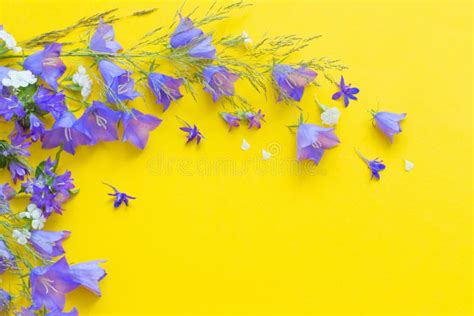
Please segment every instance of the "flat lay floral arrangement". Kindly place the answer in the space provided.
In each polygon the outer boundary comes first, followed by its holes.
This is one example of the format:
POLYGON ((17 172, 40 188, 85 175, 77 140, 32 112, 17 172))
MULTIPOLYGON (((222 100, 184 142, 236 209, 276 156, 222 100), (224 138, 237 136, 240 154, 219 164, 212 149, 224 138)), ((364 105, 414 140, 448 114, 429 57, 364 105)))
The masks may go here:
MULTIPOLYGON (((122 141, 145 151, 149 137, 158 132, 162 119, 134 108, 132 101, 150 91, 155 99, 147 98, 146 103, 155 103, 164 112, 183 96, 196 97, 197 88, 209 93, 209 101, 219 104, 214 120, 230 133, 237 128, 259 129, 272 127, 272 120, 259 108, 250 103, 234 86, 237 81, 246 81, 262 99, 275 97, 277 102, 300 109, 301 116, 288 118, 288 131, 295 134, 295 157, 298 161, 309 160, 318 165, 326 150, 341 145, 335 129, 341 115, 348 106, 357 106, 359 87, 344 75, 345 65, 336 59, 320 57, 293 63, 287 58, 304 49, 308 49, 320 36, 304 37, 289 35, 258 38, 244 32, 217 38, 204 28, 217 27, 221 21, 250 4, 241 1, 225 6, 215 3, 202 14, 197 10, 178 9, 174 17, 169 17, 170 25, 160 25, 144 34, 138 42, 125 48, 115 39, 114 24, 124 20, 112 10, 81 19, 70 27, 46 33, 18 43, 8 31, 8 25, 0 26, 0 115, 9 131, 8 139, 0 140, 0 166, 9 172, 12 182, 0 185, 0 273, 9 274, 12 286, 2 282, 0 292, 0 311, 22 315, 78 315, 77 309, 64 311, 66 294, 81 286, 100 296, 99 282, 107 275, 99 260, 76 263, 69 263, 61 243, 72 235, 69 231, 48 231, 43 229, 49 217, 61 215, 68 200, 78 193, 72 175, 61 162, 61 155, 74 155, 78 147, 94 146, 104 142, 122 141), (300 101, 308 85, 329 85, 333 91, 332 106, 324 104, 314 95, 315 104, 320 110, 320 122, 307 122, 300 101), (34 141, 40 143, 42 148, 51 152, 51 157, 34 167, 28 163, 29 147, 34 141), (17 197, 30 199, 25 209, 12 209, 9 201, 17 197), (82 33, 78 43, 71 44, 63 39, 74 31, 82 33), (79 60, 81 65, 73 68, 65 66, 70 59, 79 60), (171 65, 173 71, 161 71, 162 64, 171 65)), ((376 133, 385 133, 387 142, 394 142, 402 131, 400 125, 408 114, 367 109, 376 133)), ((181 126, 175 133, 183 133, 183 144, 198 146, 208 138, 193 121, 193 117, 165 117, 177 121, 181 126)), ((381 173, 386 167, 381 158, 367 157, 360 148, 354 148, 354 152, 368 168, 371 179, 383 181, 381 173)), ((112 183, 103 183, 109 188, 114 207, 125 207, 139 197, 123 192, 112 183)), ((134 18, 157 13, 152 9, 129 14, 134 18)), ((405 170, 410 171, 415 164, 405 160, 405 170)), ((271 153, 262 151, 262 160, 271 159, 271 153)), ((243 138, 241 150, 247 150, 250 145, 243 138)))

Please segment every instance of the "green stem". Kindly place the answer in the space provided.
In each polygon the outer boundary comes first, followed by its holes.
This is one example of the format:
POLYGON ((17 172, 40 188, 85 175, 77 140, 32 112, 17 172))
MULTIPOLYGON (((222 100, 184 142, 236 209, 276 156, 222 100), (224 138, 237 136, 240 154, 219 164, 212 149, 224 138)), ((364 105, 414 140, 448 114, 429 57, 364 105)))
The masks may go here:
MULTIPOLYGON (((153 57, 168 58, 168 57, 159 53, 130 54, 122 53, 111 54, 107 53, 98 53, 78 52, 63 52, 60 57, 97 57, 104 56, 108 57, 125 58, 146 58, 153 57)), ((4 59, 23 58, 31 56, 33 54, 24 54, 18 55, 0 55, 0 59, 4 59)))
POLYGON ((354 148, 357 153, 362 160, 367 163, 368 163, 368 159, 364 157, 360 151, 356 148, 354 148))

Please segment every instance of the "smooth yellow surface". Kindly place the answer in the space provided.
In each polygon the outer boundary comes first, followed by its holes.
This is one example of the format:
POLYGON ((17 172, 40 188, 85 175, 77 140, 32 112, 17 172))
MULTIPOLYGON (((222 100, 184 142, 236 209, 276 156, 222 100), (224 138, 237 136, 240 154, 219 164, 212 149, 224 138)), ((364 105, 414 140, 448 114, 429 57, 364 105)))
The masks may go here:
MULTIPOLYGON (((325 55, 340 59, 350 67, 344 77, 361 89, 360 98, 346 109, 329 98, 336 88, 319 76, 320 88, 308 88, 301 104, 310 122, 320 123, 319 112, 312 99, 316 92, 323 103, 339 106, 343 114, 336 131, 343 143, 325 154, 319 167, 295 164, 295 137, 285 126, 295 123, 299 110, 263 98, 251 90, 239 91, 265 112, 267 121, 259 132, 242 128, 229 133, 217 113, 222 108, 201 91, 196 104, 188 94, 163 114, 151 97, 131 103, 164 119, 164 123, 152 134, 149 145, 143 152, 126 143, 109 143, 90 148, 80 148, 75 157, 64 155, 60 169, 71 169, 81 193, 66 205, 64 216, 53 216, 46 228, 72 230, 72 235, 65 245, 70 262, 105 258, 108 275, 101 283, 103 297, 98 299, 83 289, 68 296, 68 307, 77 306, 82 315, 188 315, 261 314, 422 315, 472 315, 472 28, 471 1, 255 1, 255 6, 241 11, 228 22, 212 24, 205 29, 220 35, 245 31, 253 38, 268 34, 325 35, 293 61, 325 55), (371 124, 367 109, 377 108, 409 113, 392 145, 371 124), (200 126, 206 138, 200 146, 185 145, 175 114, 200 126), (114 209, 101 181, 108 181, 137 198, 129 208, 114 209), (354 152, 355 145, 370 158, 381 157, 387 165, 380 182, 370 181, 369 171, 354 152), (261 159, 262 147, 276 154, 268 162, 261 159), (403 158, 415 162, 415 170, 404 172, 403 158), (253 146, 246 153, 239 148, 243 137, 253 146)), ((116 24, 117 39, 126 48, 143 33, 159 25, 168 25, 180 1, 46 1, 0 0, 0 22, 20 40, 45 31, 69 25, 81 17, 119 6, 121 14, 156 6, 160 10, 152 16, 116 24)), ((37 149, 34 162, 47 155, 37 149)), ((67 59, 69 66, 80 61, 67 59)), ((189 1, 188 10, 198 1, 189 1)), ((2 127, 2 137, 8 132, 2 127)))

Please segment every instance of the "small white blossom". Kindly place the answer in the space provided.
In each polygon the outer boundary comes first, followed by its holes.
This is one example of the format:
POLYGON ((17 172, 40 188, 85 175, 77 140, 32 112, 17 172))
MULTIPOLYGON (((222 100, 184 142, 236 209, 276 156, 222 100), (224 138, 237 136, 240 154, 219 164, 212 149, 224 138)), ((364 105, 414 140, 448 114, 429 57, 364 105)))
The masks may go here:
POLYGON ((323 124, 331 126, 336 125, 338 122, 340 117, 340 113, 339 109, 335 107, 330 107, 332 108, 326 108, 321 114, 321 119, 323 123, 323 124))
POLYGON ((17 243, 21 245, 25 245, 27 243, 31 236, 31 234, 28 230, 24 229, 14 229, 12 233, 13 238, 17 241, 17 243))
POLYGON ((267 151, 264 149, 262 149, 262 156, 263 160, 267 160, 271 158, 271 154, 267 151))
POLYGON ((81 87, 81 94, 84 100, 88 98, 91 93, 92 85, 92 81, 87 73, 85 68, 81 65, 80 65, 77 72, 73 75, 72 80, 73 82, 81 87))
POLYGON ((245 46, 248 48, 253 42, 252 40, 247 33, 248 32, 243 31, 241 35, 242 38, 245 46))
POLYGON ((43 215, 42 210, 38 208, 35 204, 29 204, 26 212, 22 212, 19 214, 20 218, 27 218, 32 220, 31 224, 33 229, 41 229, 43 228, 46 221, 46 219, 43 215))
POLYGON ((20 71, 12 70, 7 72, 8 77, 4 78, 3 77, 2 83, 4 86, 11 87, 17 89, 21 87, 27 87, 28 85, 33 84, 37 81, 37 78, 34 76, 32 72, 28 70, 24 71, 20 71))
POLYGON ((408 172, 412 170, 413 170, 414 166, 415 166, 414 163, 408 160, 404 160, 405 164, 405 170, 408 172))
POLYGON ((14 37, 10 34, 4 30, 0 30, 0 40, 3 40, 5 44, 8 49, 13 51, 16 53, 18 53, 22 51, 22 48, 16 46, 16 41, 14 37))
POLYGON ((247 141, 246 139, 243 139, 241 146, 241 149, 245 151, 250 149, 251 146, 250 145, 247 141))

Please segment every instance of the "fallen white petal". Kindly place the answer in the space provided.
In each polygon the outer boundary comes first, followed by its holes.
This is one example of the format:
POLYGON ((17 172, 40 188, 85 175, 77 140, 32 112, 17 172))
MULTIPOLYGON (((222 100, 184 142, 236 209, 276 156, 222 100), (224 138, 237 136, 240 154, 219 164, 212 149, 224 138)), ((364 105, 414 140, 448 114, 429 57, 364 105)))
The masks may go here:
POLYGON ((408 160, 404 160, 405 164, 405 170, 409 172, 410 171, 414 168, 414 163, 408 160))
POLYGON ((267 160, 271 158, 271 154, 264 149, 262 149, 262 152, 263 160, 267 160))
POLYGON ((247 139, 243 139, 241 147, 241 149, 245 151, 249 149, 250 149, 251 146, 250 145, 246 140, 247 139))

